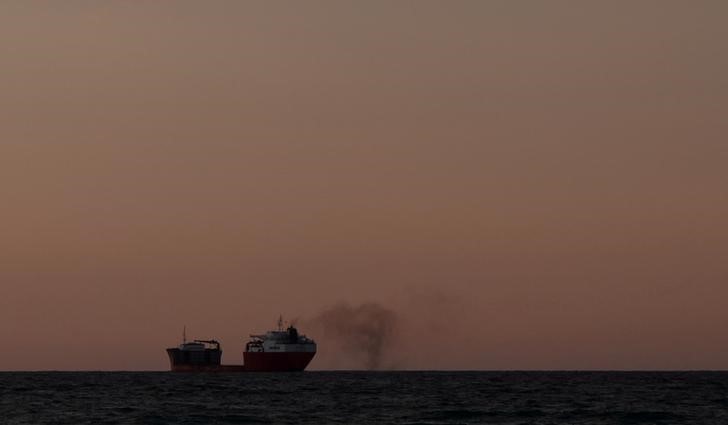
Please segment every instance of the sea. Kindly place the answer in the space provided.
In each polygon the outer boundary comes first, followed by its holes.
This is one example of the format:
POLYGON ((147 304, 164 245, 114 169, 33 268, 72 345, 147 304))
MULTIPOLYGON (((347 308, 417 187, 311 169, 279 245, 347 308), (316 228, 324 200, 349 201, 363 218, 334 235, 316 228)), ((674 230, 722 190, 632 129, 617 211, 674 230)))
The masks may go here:
POLYGON ((296 373, 242 373, 234 374, 147 372, 0 372, 0 424, 352 424, 728 424, 728 372, 374 372, 346 372, 309 371, 296 373))

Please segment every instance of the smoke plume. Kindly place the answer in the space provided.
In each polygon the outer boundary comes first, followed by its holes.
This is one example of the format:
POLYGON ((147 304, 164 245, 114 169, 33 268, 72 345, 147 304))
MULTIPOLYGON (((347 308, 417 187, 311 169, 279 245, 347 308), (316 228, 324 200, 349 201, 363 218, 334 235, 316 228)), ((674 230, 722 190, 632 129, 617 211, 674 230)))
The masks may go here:
POLYGON ((359 359, 363 362, 364 367, 371 370, 381 368, 383 360, 388 353, 389 348, 393 342, 393 337, 397 329, 398 319, 396 313, 375 303, 366 303, 355 307, 342 303, 320 312, 310 323, 319 330, 321 334, 327 341, 340 349, 344 355, 359 359))

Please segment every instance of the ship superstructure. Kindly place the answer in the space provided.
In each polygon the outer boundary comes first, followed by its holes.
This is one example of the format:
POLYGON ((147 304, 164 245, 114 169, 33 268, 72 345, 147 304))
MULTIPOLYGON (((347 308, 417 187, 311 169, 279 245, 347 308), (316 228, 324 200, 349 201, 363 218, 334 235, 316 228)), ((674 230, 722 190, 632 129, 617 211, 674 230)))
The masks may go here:
POLYGON ((251 335, 251 339, 246 345, 244 353, 244 364, 247 369, 262 371, 287 371, 304 370, 316 353, 316 343, 304 335, 300 335, 295 327, 290 325, 284 331, 282 321, 279 317, 278 329, 262 335, 251 335))

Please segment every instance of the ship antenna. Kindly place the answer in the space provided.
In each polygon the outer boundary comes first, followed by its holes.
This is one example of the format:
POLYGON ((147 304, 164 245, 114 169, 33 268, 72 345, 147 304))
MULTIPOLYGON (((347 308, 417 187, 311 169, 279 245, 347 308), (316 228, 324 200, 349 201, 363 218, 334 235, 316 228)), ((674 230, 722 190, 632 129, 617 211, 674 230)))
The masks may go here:
POLYGON ((283 327, 282 329, 283 322, 282 315, 283 314, 279 315, 278 324, 278 330, 281 331, 282 331, 283 327))

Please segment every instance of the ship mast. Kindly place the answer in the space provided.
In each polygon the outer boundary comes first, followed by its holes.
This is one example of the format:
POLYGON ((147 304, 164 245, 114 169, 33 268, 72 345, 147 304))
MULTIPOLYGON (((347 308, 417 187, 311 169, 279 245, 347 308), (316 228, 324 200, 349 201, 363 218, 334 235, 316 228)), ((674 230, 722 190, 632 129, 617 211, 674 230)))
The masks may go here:
POLYGON ((282 315, 283 314, 279 315, 278 323, 278 331, 282 331, 283 329, 283 322, 282 315))

